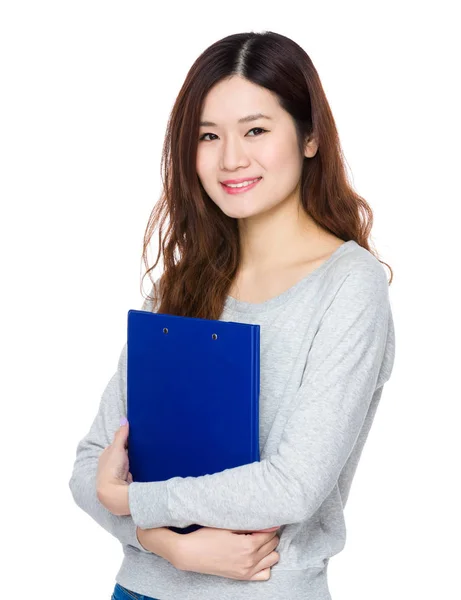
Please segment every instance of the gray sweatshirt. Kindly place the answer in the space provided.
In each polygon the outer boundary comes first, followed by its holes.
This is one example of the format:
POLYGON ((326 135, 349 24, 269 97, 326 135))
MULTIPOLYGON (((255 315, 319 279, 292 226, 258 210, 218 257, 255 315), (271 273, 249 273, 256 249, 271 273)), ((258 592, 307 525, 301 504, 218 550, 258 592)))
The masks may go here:
MULTIPOLYGON (((121 417, 126 415, 126 343, 121 351, 117 370, 104 390, 96 416, 87 435, 78 443, 75 462, 69 485, 76 504, 123 544, 124 559, 115 579, 119 584, 138 593, 163 600, 331 600, 327 579, 328 560, 344 548, 346 537, 344 510, 353 477, 385 384, 392 372, 395 352, 395 342, 387 276, 384 266, 367 250, 352 240, 344 243, 319 267, 281 294, 257 305, 228 296, 220 320, 260 324, 260 461, 201 477, 176 477, 160 482, 135 482, 129 485, 130 516, 114 516, 97 499, 95 481, 99 455, 112 441, 121 417), (257 530, 280 525, 279 562, 272 567, 268 581, 245 581, 179 570, 164 559, 144 549, 136 537, 136 526, 146 529, 167 526, 185 527, 192 524, 236 530, 257 530)), ((155 303, 145 301, 141 310, 155 311, 155 303)))

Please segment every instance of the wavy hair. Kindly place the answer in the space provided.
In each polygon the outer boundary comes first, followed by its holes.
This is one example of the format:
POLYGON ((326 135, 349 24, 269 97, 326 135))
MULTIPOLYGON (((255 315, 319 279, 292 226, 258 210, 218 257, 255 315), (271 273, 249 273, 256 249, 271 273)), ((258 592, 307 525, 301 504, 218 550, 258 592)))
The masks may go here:
MULTIPOLYGON (((208 319, 219 319, 229 290, 239 267, 240 255, 238 220, 225 215, 205 191, 195 170, 201 111, 207 92, 220 81, 238 75, 275 93, 282 108, 293 117, 299 150, 303 155, 304 141, 313 135, 319 144, 316 155, 303 162, 300 186, 302 207, 318 225, 345 241, 354 240, 390 269, 392 283, 393 273, 391 267, 379 259, 376 250, 370 248, 369 239, 373 221, 372 210, 365 200, 354 191, 348 179, 336 125, 318 74, 310 58, 302 48, 288 37, 270 31, 232 34, 214 43, 196 59, 185 79, 169 116, 161 159, 162 195, 150 214, 144 237, 142 257, 146 268, 142 281, 157 265, 163 253, 163 269, 160 283, 157 312, 208 319), (147 254, 148 246, 157 228, 159 242, 156 262, 149 268, 147 254)), ((152 276, 153 290, 158 290, 152 276)))

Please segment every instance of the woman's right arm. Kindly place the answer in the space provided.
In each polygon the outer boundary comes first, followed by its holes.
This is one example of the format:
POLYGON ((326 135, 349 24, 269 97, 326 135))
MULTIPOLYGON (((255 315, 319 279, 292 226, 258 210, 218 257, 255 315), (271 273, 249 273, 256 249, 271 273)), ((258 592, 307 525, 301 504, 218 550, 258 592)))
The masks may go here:
POLYGON ((99 458, 104 449, 112 443, 115 432, 120 428, 120 417, 126 416, 126 372, 127 344, 125 343, 119 356, 117 370, 108 383, 102 395, 97 413, 88 432, 78 443, 71 477, 69 481, 69 486, 75 503, 102 527, 124 544, 130 544, 142 552, 147 552, 139 542, 136 536, 136 525, 130 515, 122 516, 116 516, 104 507, 97 497, 96 481, 99 458))

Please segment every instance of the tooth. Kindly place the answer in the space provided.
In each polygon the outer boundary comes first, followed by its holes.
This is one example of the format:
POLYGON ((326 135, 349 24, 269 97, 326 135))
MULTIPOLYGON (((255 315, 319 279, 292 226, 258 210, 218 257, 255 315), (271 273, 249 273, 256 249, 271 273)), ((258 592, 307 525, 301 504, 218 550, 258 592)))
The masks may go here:
POLYGON ((254 179, 256 180, 246 181, 248 182, 243 182, 240 184, 228 184, 227 183, 228 187, 237 188, 246 187, 251 184, 259 180, 259 178, 254 179))

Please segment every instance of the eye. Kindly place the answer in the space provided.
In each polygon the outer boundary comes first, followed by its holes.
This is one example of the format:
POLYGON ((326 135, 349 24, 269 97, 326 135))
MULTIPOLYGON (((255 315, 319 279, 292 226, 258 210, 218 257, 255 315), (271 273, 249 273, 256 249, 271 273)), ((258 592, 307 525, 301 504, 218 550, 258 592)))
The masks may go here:
MULTIPOLYGON (((262 128, 255 127, 255 128, 250 129, 250 131, 248 133, 251 131, 258 130, 262 132, 266 132, 266 130, 262 128)), ((262 135, 260 134, 259 134, 257 135, 262 135)), ((253 136, 251 137, 256 137, 254 136, 253 136)))
MULTIPOLYGON (((204 133, 199 139, 199 141, 214 141, 212 140, 205 140, 204 138, 209 135, 212 136, 216 134, 208 133, 204 133)), ((264 133, 264 132, 268 131, 267 130, 257 127, 253 127, 255 128, 250 129, 248 133, 249 133, 252 131, 258 130, 264 133)), ((256 134, 252 136, 249 137, 256 137, 262 134, 256 134)))

